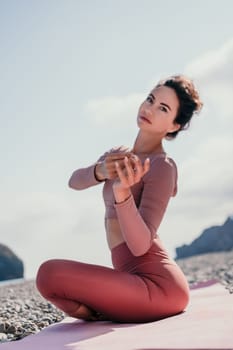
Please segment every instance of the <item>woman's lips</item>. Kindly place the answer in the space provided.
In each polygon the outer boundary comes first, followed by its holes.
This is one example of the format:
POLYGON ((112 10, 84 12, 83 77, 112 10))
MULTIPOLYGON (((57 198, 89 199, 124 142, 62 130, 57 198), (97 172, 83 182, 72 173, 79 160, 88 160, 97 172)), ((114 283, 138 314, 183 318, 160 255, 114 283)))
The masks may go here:
POLYGON ((149 120, 145 117, 144 116, 140 116, 140 119, 150 124, 152 124, 150 120, 149 120))

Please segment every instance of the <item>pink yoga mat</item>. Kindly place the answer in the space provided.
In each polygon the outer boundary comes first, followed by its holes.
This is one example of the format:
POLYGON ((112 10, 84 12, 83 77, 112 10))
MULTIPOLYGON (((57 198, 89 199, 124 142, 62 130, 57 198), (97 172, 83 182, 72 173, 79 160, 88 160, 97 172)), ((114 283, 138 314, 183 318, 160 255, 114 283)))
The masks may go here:
POLYGON ((101 322, 87 322, 67 317, 61 322, 50 326, 43 330, 38 334, 29 336, 21 340, 0 345, 0 350, 113 350, 135 350, 176 349, 233 349, 233 296, 219 283, 214 282, 212 283, 204 283, 191 290, 191 301, 186 311, 181 314, 158 321, 149 323, 139 324, 119 324, 105 321, 101 322))

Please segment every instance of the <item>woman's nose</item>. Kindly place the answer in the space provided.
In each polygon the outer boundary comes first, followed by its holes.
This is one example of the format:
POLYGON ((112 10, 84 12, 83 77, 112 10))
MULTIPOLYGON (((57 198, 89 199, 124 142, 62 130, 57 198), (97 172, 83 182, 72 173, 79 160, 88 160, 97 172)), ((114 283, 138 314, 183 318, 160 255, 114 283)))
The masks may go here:
POLYGON ((146 114, 147 116, 151 116, 152 114, 152 112, 150 108, 151 107, 145 106, 142 111, 142 114, 146 114))

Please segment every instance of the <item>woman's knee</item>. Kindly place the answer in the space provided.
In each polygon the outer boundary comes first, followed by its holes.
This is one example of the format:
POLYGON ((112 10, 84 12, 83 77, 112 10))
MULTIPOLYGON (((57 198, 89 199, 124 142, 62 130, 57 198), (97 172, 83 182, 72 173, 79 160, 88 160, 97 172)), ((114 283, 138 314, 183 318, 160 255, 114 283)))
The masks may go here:
POLYGON ((53 259, 43 262, 38 270, 36 278, 36 284, 37 288, 41 294, 45 297, 48 297, 52 292, 53 286, 54 288, 54 283, 56 280, 56 273, 59 269, 58 267, 59 263, 59 260, 53 259))

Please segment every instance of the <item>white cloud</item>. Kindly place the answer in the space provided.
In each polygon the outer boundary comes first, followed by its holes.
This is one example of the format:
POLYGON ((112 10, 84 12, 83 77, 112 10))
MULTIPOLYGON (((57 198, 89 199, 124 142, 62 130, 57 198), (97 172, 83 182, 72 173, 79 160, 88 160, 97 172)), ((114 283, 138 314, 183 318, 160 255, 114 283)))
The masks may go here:
POLYGON ((213 198, 215 194, 219 196, 228 196, 227 190, 232 194, 232 186, 233 170, 232 166, 233 150, 233 107, 232 103, 233 89, 233 39, 214 51, 207 53, 188 65, 186 69, 198 82, 206 99, 208 114, 206 112, 203 121, 199 121, 199 127, 203 129, 201 139, 196 129, 197 144, 195 154, 187 159, 182 168, 183 178, 192 179, 192 185, 189 190, 186 188, 187 193, 193 192, 199 195, 209 193, 213 198))
POLYGON ((24 261, 26 268, 26 277, 34 277, 40 263, 49 258, 56 257, 74 259, 90 262, 107 261, 108 256, 103 257, 103 251, 106 247, 103 219, 104 209, 101 199, 101 195, 98 190, 93 189, 85 191, 74 191, 68 194, 56 194, 44 192, 24 193, 2 193, 0 206, 1 216, 0 222, 1 232, 1 243, 6 244, 24 261))
POLYGON ((210 138, 204 143, 198 146, 195 153, 185 161, 180 170, 180 174, 182 178, 183 185, 182 186, 182 191, 187 197, 192 196, 198 196, 200 200, 207 195, 211 196, 212 198, 217 196, 219 200, 225 198, 228 191, 232 193, 233 189, 233 184, 232 180, 233 176, 232 161, 232 149, 228 147, 232 143, 232 139, 221 136, 215 136, 217 137, 210 138))
MULTIPOLYGON (((232 112, 233 114, 233 106, 231 102, 233 94, 233 39, 226 43, 221 47, 206 53, 189 63, 184 69, 184 73, 193 78, 204 102, 204 112, 208 111, 209 114, 213 114, 213 118, 219 122, 227 119, 228 123, 233 123, 232 112)), ((126 124, 132 121, 132 116, 135 117, 137 115, 138 107, 145 98, 147 91, 144 93, 134 93, 124 96, 112 96, 93 99, 87 102, 84 111, 96 125, 105 126, 110 126, 114 121, 114 127, 117 127, 117 122, 125 121, 126 124)), ((157 81, 150 81, 148 85, 148 90, 154 86, 157 81)), ((122 124, 118 124, 120 128, 122 124)))
POLYGON ((207 52, 188 64, 186 67, 186 71, 194 77, 201 81, 199 82, 210 84, 213 82, 218 82, 222 81, 225 82, 232 82, 233 74, 233 67, 232 63, 233 59, 233 38, 225 43, 221 47, 211 51, 207 52))
POLYGON ((233 38, 220 47, 206 53, 187 65, 185 71, 189 75, 194 78, 199 88, 204 99, 207 99, 208 103, 210 103, 212 107, 212 112, 217 115, 220 120, 227 118, 233 127, 232 117, 233 111, 232 99, 233 93, 233 38))
POLYGON ((127 124, 132 121, 132 117, 136 120, 137 111, 139 106, 145 98, 145 95, 141 93, 133 93, 126 96, 117 96, 105 97, 88 101, 88 102, 85 108, 85 112, 89 115, 91 120, 95 123, 99 125, 111 125, 113 121, 115 126, 116 125, 122 126, 122 124, 118 124, 118 122, 122 123, 123 120, 127 124))

